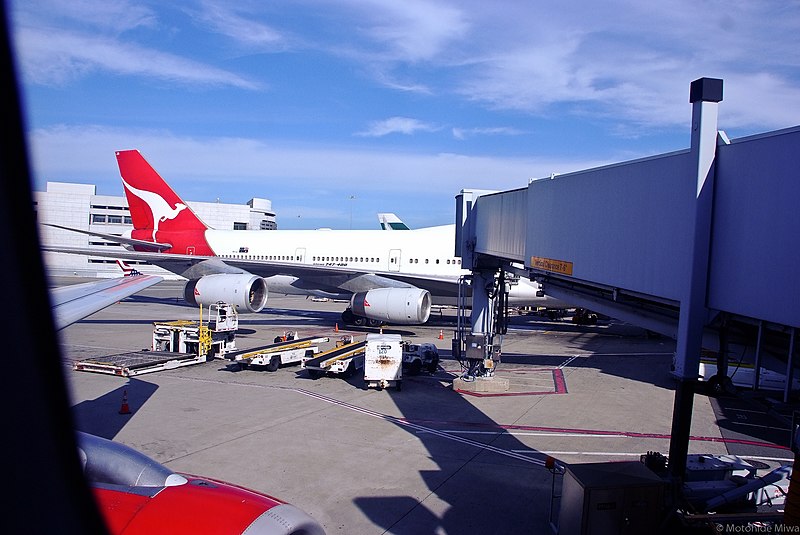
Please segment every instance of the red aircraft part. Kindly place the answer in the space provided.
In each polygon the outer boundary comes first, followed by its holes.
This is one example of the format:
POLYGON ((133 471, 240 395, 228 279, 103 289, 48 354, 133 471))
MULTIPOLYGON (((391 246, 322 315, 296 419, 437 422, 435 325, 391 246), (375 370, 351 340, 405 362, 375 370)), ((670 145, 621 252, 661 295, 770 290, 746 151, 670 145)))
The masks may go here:
POLYGON ((155 533, 188 533, 197 534, 242 533, 264 512, 284 502, 272 497, 230 484, 210 479, 185 476, 190 482, 184 485, 164 487, 153 496, 95 486, 94 493, 98 506, 110 532, 119 535, 149 535, 155 533))

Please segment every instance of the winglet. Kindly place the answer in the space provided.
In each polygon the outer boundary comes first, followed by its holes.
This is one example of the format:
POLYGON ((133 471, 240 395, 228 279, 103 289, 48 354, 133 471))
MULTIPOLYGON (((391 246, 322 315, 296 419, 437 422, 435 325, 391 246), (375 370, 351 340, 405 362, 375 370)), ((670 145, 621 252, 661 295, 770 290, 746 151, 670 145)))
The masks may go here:
POLYGON ((141 272, 133 268, 128 264, 124 260, 118 259, 115 261, 122 271, 124 276, 132 276, 141 275, 141 272))

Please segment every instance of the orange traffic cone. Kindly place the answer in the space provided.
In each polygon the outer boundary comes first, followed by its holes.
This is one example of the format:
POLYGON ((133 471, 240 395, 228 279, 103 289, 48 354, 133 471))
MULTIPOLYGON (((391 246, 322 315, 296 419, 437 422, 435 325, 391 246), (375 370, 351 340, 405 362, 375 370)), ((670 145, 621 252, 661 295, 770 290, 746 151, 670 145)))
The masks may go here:
POLYGON ((121 407, 119 411, 119 414, 130 414, 131 412, 128 404, 127 397, 127 391, 126 389, 123 393, 123 398, 121 407))
POLYGON ((443 340, 443 330, 440 329, 439 340, 443 340))
POLYGON ((339 332, 338 323, 336 323, 335 326, 335 332, 339 332))

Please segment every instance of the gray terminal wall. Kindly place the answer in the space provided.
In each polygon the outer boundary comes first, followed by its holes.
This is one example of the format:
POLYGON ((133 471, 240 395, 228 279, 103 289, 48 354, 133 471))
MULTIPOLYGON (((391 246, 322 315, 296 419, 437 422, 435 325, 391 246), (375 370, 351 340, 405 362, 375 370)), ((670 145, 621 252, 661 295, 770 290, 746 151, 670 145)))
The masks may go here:
POLYGON ((710 268, 708 307, 795 327, 800 326, 800 127, 732 141, 730 145, 718 146, 716 162, 717 169, 710 268))
MULTIPOLYGON (((534 257, 569 263, 572 279, 678 301, 691 263, 690 219, 695 209, 696 181, 693 156, 689 150, 533 181, 524 189, 481 196, 476 203, 477 221, 475 225, 476 252, 497 256, 508 260, 523 261, 530 268, 534 257)), ((709 308, 789 326, 800 326, 800 167, 800 127, 740 139, 717 147, 707 304, 709 308)))
POLYGON ((695 187, 691 172, 691 153, 685 151, 536 181, 528 187, 528 223, 526 258, 537 257, 571 263, 573 278, 678 301, 682 287, 679 281, 687 272, 691 244, 687 237, 689 232, 689 217, 692 212, 695 187))

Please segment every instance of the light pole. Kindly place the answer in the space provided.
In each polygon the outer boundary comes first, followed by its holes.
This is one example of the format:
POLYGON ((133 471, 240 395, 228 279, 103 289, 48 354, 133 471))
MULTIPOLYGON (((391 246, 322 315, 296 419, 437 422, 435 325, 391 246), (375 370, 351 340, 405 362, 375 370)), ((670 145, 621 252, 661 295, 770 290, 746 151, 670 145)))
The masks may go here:
POLYGON ((352 231, 352 227, 353 207, 353 202, 356 198, 355 195, 350 195, 349 200, 350 198, 350 227, 349 227, 352 231))

